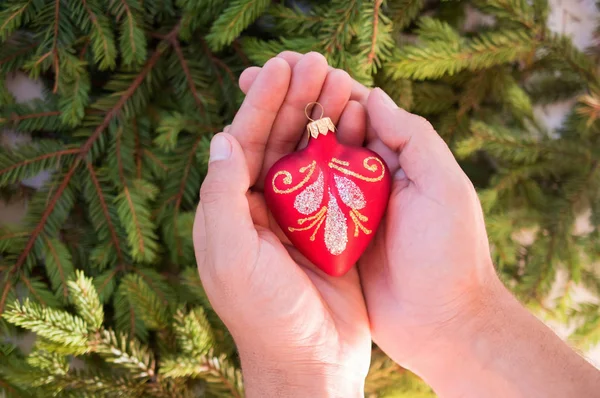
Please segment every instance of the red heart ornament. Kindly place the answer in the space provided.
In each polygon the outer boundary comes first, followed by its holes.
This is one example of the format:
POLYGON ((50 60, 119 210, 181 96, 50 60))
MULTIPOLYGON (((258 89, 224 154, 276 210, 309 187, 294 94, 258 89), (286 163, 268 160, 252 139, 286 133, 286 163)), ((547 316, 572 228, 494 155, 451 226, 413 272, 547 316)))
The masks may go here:
POLYGON ((328 117, 309 123, 308 128, 312 138, 305 149, 285 156, 273 165, 266 175, 264 193, 266 203, 283 231, 297 249, 308 259, 329 275, 340 276, 346 273, 360 257, 373 237, 384 213, 389 199, 391 180, 389 169, 381 157, 366 148, 345 146, 339 143, 334 133, 335 127, 328 117))

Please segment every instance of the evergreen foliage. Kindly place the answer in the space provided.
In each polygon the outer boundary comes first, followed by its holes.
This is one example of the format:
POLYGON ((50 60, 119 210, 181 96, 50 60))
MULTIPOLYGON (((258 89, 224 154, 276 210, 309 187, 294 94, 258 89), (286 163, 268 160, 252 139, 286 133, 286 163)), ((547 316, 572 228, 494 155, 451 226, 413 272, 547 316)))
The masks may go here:
MULTIPOLYGON (((332 66, 345 69, 362 84, 382 86, 402 106, 431 120, 441 136, 446 140, 477 187, 485 213, 495 263, 502 278, 522 300, 549 318, 579 320, 573 339, 586 349, 600 342, 600 320, 597 303, 572 304, 573 286, 582 285, 597 296, 600 292, 600 82, 597 47, 580 52, 567 37, 549 31, 545 24, 549 12, 546 0, 465 0, 461 1, 389 0, 347 0, 274 2, 263 0, 11 0, 0 3, 0 126, 33 136, 30 143, 0 149, 0 187, 3 197, 26 196, 28 211, 22 223, 0 227, 0 329, 6 338, 27 330, 37 333, 36 344, 27 355, 10 343, 0 342, 0 390, 9 397, 34 396, 244 396, 234 343, 207 301, 195 269, 191 229, 200 185, 205 172, 210 137, 230 121, 243 99, 236 81, 244 67, 262 63, 284 50, 323 52, 332 66), (44 99, 17 104, 5 85, 6 78, 19 70, 44 83, 44 99), (548 131, 536 120, 532 107, 570 98, 576 102, 560 130, 548 131), (492 17, 492 24, 464 29, 465 13, 475 11, 492 17), (567 275, 568 282, 555 303, 546 299, 559 271, 567 275), (42 188, 25 190, 21 182, 44 171, 50 176, 42 188), (575 232, 575 220, 587 214, 592 228, 575 232), (522 243, 515 231, 531 231, 533 242, 522 243)), ((432 391, 375 349, 366 390, 368 397, 430 397, 432 391)))

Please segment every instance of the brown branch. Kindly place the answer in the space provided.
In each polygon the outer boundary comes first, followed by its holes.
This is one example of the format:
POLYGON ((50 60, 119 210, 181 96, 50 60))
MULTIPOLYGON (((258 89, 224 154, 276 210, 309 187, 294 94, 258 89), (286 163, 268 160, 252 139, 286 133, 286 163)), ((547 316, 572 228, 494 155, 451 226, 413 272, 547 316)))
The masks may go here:
POLYGON ((167 166, 150 151, 146 149, 142 149, 142 152, 147 156, 153 160, 160 168, 166 171, 168 170, 168 166, 167 166))
POLYGON ((14 19, 19 15, 23 13, 29 6, 31 4, 32 0, 29 0, 25 5, 10 16, 0 27, 0 31, 4 30, 5 27, 14 19))
POLYGON ((162 52, 157 50, 147 62, 131 85, 121 96, 119 100, 115 105, 106 115, 101 125, 96 128, 91 136, 82 147, 81 151, 83 155, 87 154, 91 147, 102 132, 106 129, 113 118, 118 115, 121 109, 141 84, 149 72, 154 66, 162 54, 162 52))
POLYGON ((21 167, 34 162, 49 158, 56 157, 60 157, 64 155, 75 154, 80 151, 77 149, 70 149, 68 150, 64 150, 41 155, 37 157, 25 160, 21 162, 12 165, 6 168, 0 170, 0 176, 16 168, 21 167))
POLYGON ((123 257, 117 234, 116 229, 113 224, 108 210, 108 206, 105 200, 101 187, 94 170, 90 162, 86 162, 86 165, 89 171, 90 177, 94 185, 104 213, 114 246, 117 251, 117 256, 122 264, 123 262, 123 257))
POLYGON ((179 42, 175 36, 170 39, 170 41, 180 62, 182 68, 187 82, 195 102, 199 110, 203 113, 205 113, 205 108, 199 96, 194 82, 190 71, 179 42))
POLYGON ((123 191, 127 200, 133 218, 133 222, 136 228, 138 236, 140 237, 139 242, 140 252, 143 253, 145 252, 144 242, 140 225, 139 225, 135 209, 127 186, 125 186, 123 191))
POLYGON ((118 174, 122 184, 125 186, 127 184, 121 158, 121 142, 122 130, 123 132, 122 126, 120 126, 116 135, 115 140, 115 148, 117 163, 118 174))
MULTIPOLYGON (((24 231, 26 232, 19 232, 9 233, 5 235, 0 236, 0 241, 16 237, 23 236, 27 236, 28 234, 28 232, 24 231)), ((1 266, 0 269, 2 269, 1 266)))
MULTIPOLYGON (((147 62, 129 88, 124 92, 119 100, 111 110, 107 112, 103 121, 94 131, 87 141, 82 145, 78 156, 64 178, 59 187, 49 202, 36 227, 32 232, 30 237, 23 251, 9 272, 11 274, 15 274, 24 263, 45 225, 48 218, 53 211, 56 204, 66 188, 74 174, 80 162, 84 159, 94 143, 108 126, 114 117, 118 115, 121 109, 141 84, 149 72, 154 66, 162 54, 161 50, 157 50, 147 62)), ((177 25, 169 35, 173 35, 177 34, 178 25, 177 25)), ((0 314, 3 309, 3 301, 0 301, 0 314)))
POLYGON ((136 167, 136 176, 139 180, 142 176, 142 161, 143 155, 137 120, 133 119, 132 123, 132 127, 134 135, 135 150, 134 154, 136 167))
POLYGON ((49 112, 44 112, 31 114, 21 115, 14 114, 9 118, 0 118, 0 123, 4 123, 8 121, 11 122, 20 122, 20 121, 34 118, 38 118, 50 116, 58 116, 62 113, 59 111, 47 111, 49 112))
MULTIPOLYGON (((220 66, 229 76, 232 81, 233 82, 237 81, 236 80, 235 76, 229 67, 222 61, 211 52, 209 48, 204 39, 200 38, 200 41, 204 49, 206 54, 209 58, 215 67, 220 66)), ((220 85, 224 84, 222 78, 220 74, 217 69, 217 75, 220 85)))
POLYGON ((163 302, 167 305, 169 302, 160 289, 155 286, 151 278, 148 278, 143 272, 139 272, 139 270, 135 267, 131 267, 133 268, 129 269, 141 277, 160 298, 163 302))
POLYGON ((55 16, 54 31, 53 46, 52 50, 55 69, 55 82, 53 90, 53 93, 56 93, 58 89, 58 85, 60 72, 59 64, 58 47, 57 48, 58 42, 59 21, 60 5, 60 0, 55 0, 55 16))
POLYGON ((135 316, 134 309, 131 303, 129 303, 129 307, 130 329, 131 336, 132 338, 135 334, 135 316))
POLYGON ((110 275, 109 275, 101 286, 99 286, 97 290, 98 294, 101 294, 106 286, 107 286, 109 282, 113 279, 116 274, 124 269, 122 266, 118 266, 120 267, 115 268, 110 275))
POLYGON ((35 290, 31 284, 29 278, 28 279, 25 275, 21 275, 21 279, 34 297, 43 305, 46 305, 46 302, 38 295, 40 294, 36 294, 35 290))
POLYGON ((106 39, 103 31, 100 26, 96 16, 88 6, 87 4, 87 0, 82 0, 82 3, 88 14, 92 23, 95 27, 97 32, 101 35, 104 49, 105 53, 108 53, 108 48, 107 39, 106 39))
MULTIPOLYGON (((174 210, 174 214, 173 223, 174 231, 177 235, 177 221, 179 213, 180 207, 184 192, 187 180, 195 155, 196 150, 200 142, 201 142, 202 136, 201 136, 196 139, 190 151, 182 177, 180 186, 178 192, 176 196, 176 202, 174 210)), ((174 240, 176 241, 177 251, 180 256, 184 254, 181 245, 181 239, 177 238, 174 240)))
POLYGON ((34 44, 28 46, 4 58, 0 59, 0 65, 12 60, 20 55, 27 53, 34 48, 38 47, 38 43, 34 43, 34 44))
POLYGON ((252 64, 249 59, 244 52, 241 47, 238 40, 237 39, 233 42, 232 46, 234 50, 240 57, 245 67, 249 67, 253 65, 252 64))
POLYGON ((129 33, 131 43, 132 47, 132 53, 136 53, 135 40, 134 42, 133 35, 133 16, 129 7, 129 6, 126 1, 121 0, 122 5, 123 4, 125 11, 128 15, 129 33))
POLYGON ((10 291, 13 287, 9 280, 6 280, 2 295, 0 299, 0 314, 3 313, 4 307, 10 291))
POLYGON ((63 282, 63 295, 66 299, 68 296, 67 282, 65 277, 64 270, 61 264, 60 259, 57 252, 55 248, 51 243, 47 236, 43 235, 42 235, 50 251, 52 256, 55 260, 60 276, 60 278, 63 282))
POLYGON ((376 50, 377 32, 379 21, 379 11, 383 0, 376 0, 374 5, 373 28, 371 44, 371 48, 367 58, 367 62, 369 65, 373 63, 376 55, 376 50))
POLYGON ((237 390, 236 389, 225 376, 223 376, 222 372, 218 368, 214 367, 210 360, 207 360, 206 363, 207 368, 211 370, 226 386, 229 391, 234 398, 241 398, 237 390))

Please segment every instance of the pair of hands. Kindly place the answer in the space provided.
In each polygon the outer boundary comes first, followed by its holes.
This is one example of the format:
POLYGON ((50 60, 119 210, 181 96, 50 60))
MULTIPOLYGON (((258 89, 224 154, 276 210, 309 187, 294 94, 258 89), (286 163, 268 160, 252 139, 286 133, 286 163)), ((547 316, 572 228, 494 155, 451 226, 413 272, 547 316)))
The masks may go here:
POLYGON ((492 266, 482 212, 475 190, 446 145, 426 120, 401 109, 380 89, 368 90, 343 71, 330 68, 322 54, 284 52, 261 67, 249 67, 240 77, 240 88, 248 95, 230 127, 213 138, 207 176, 203 184, 194 229, 194 242, 201 279, 211 303, 231 332, 239 350, 248 396, 360 396, 369 366, 371 338, 399 364, 417 372, 435 357, 439 340, 475 324, 471 321, 501 287, 492 266), (338 138, 343 144, 365 146, 381 155, 394 175, 388 209, 370 246, 355 267, 342 277, 333 278, 319 271, 292 246, 269 213, 262 194, 264 175, 277 160, 297 149, 306 127, 305 104, 318 100, 338 128, 338 138))

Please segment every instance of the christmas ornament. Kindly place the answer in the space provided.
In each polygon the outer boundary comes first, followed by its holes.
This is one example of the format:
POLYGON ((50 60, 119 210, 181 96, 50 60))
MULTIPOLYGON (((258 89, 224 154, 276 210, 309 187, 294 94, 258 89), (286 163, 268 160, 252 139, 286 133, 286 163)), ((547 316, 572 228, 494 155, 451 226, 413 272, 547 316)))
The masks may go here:
POLYGON ((365 148, 345 146, 339 143, 334 133, 336 129, 329 117, 323 118, 323 108, 320 119, 312 120, 306 111, 310 105, 319 103, 310 103, 304 110, 310 122, 307 126, 309 141, 305 149, 285 156, 273 165, 266 176, 264 194, 268 206, 283 231, 298 250, 308 259, 329 275, 340 276, 346 273, 360 257, 373 237, 387 205, 391 183, 390 173, 384 161, 375 153, 365 148))

